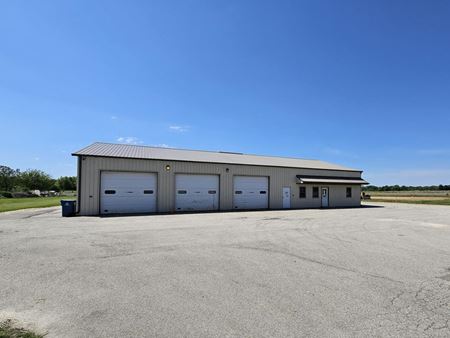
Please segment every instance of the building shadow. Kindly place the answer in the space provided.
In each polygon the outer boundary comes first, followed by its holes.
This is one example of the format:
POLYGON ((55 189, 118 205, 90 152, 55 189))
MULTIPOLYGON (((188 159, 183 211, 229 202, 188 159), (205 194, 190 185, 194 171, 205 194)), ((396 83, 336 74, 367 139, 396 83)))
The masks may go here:
POLYGON ((125 217, 148 216, 181 215, 204 214, 217 214, 240 213, 263 212, 287 212, 291 211, 314 210, 326 211, 347 209, 378 208, 384 208, 384 206, 378 205, 362 205, 357 207, 343 207, 321 208, 301 208, 279 209, 250 209, 228 210, 199 211, 187 211, 167 212, 145 213, 131 213, 109 214, 94 215, 90 217, 106 218, 117 217, 125 217))

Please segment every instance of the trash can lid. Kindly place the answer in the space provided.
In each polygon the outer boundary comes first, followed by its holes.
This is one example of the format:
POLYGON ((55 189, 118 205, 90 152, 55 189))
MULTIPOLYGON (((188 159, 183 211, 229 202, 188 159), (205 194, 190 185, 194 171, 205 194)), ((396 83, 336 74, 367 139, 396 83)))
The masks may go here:
POLYGON ((73 204, 76 203, 76 200, 61 200, 61 204, 67 204, 65 205, 69 204, 73 204))

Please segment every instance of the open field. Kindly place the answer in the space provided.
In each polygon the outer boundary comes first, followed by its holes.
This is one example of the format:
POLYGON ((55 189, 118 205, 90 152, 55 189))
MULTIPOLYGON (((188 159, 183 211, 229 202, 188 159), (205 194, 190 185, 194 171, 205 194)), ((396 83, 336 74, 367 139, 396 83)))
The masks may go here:
POLYGON ((366 191, 366 195, 367 194, 371 196, 371 201, 386 202, 405 203, 422 204, 445 205, 450 205, 450 191, 366 191))
POLYGON ((76 199, 72 196, 59 196, 55 197, 41 197, 19 198, 0 198, 0 212, 11 211, 23 209, 34 208, 38 208, 56 206, 60 205, 61 199, 67 199, 72 200, 76 199))
POLYGON ((410 197, 415 196, 439 197, 450 197, 450 191, 446 190, 416 190, 412 191, 367 191, 365 192, 373 196, 406 196, 410 197))
POLYGON ((24 210, 0 214, 0 317, 14 319, 37 332, 49 333, 44 338, 71 337, 372 337, 449 337, 450 275, 450 208, 437 206, 385 203, 373 204, 366 207, 349 209, 264 211, 113 217, 61 217, 58 207, 36 210, 24 210))

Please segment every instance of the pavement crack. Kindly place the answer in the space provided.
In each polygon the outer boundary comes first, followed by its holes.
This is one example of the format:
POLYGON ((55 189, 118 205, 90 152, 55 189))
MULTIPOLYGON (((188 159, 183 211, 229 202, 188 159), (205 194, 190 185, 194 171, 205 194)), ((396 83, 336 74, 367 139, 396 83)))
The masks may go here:
POLYGON ((372 277, 370 278, 380 279, 399 284, 403 284, 403 282, 396 280, 383 276, 371 273, 363 272, 356 270, 328 263, 307 257, 294 254, 290 252, 275 249, 271 248, 267 248, 247 246, 237 245, 231 245, 229 246, 224 246, 230 248, 237 249, 250 250, 261 251, 271 253, 284 255, 293 257, 303 261, 315 264, 334 269, 353 273, 358 274, 365 277, 372 277))
POLYGON ((418 289, 415 293, 414 299, 415 298, 417 300, 421 300, 423 299, 418 297, 420 296, 423 291, 425 287, 425 281, 421 283, 418 289))
POLYGON ((433 320, 431 323, 427 325, 424 329, 424 332, 427 331, 432 328, 435 324, 435 323, 433 320))
POLYGON ((27 219, 37 216, 48 214, 53 212, 56 211, 52 208, 51 210, 46 209, 48 210, 34 212, 21 218, 22 219, 27 219))
POLYGON ((398 293, 390 300, 391 304, 392 305, 394 306, 396 301, 400 299, 405 293, 405 291, 401 291, 398 293))

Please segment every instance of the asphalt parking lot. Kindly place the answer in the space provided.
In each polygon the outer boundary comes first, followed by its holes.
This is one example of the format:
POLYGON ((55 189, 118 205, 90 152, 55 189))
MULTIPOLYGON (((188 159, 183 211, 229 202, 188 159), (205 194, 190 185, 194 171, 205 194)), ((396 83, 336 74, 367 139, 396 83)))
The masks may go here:
POLYGON ((328 337, 366 336, 397 337, 450 337, 450 207, 391 204, 377 204, 381 207, 367 207, 355 209, 267 211, 116 217, 89 217, 61 218, 59 208, 0 213, 0 318, 12 318, 52 337, 297 337, 301 336, 328 337))

